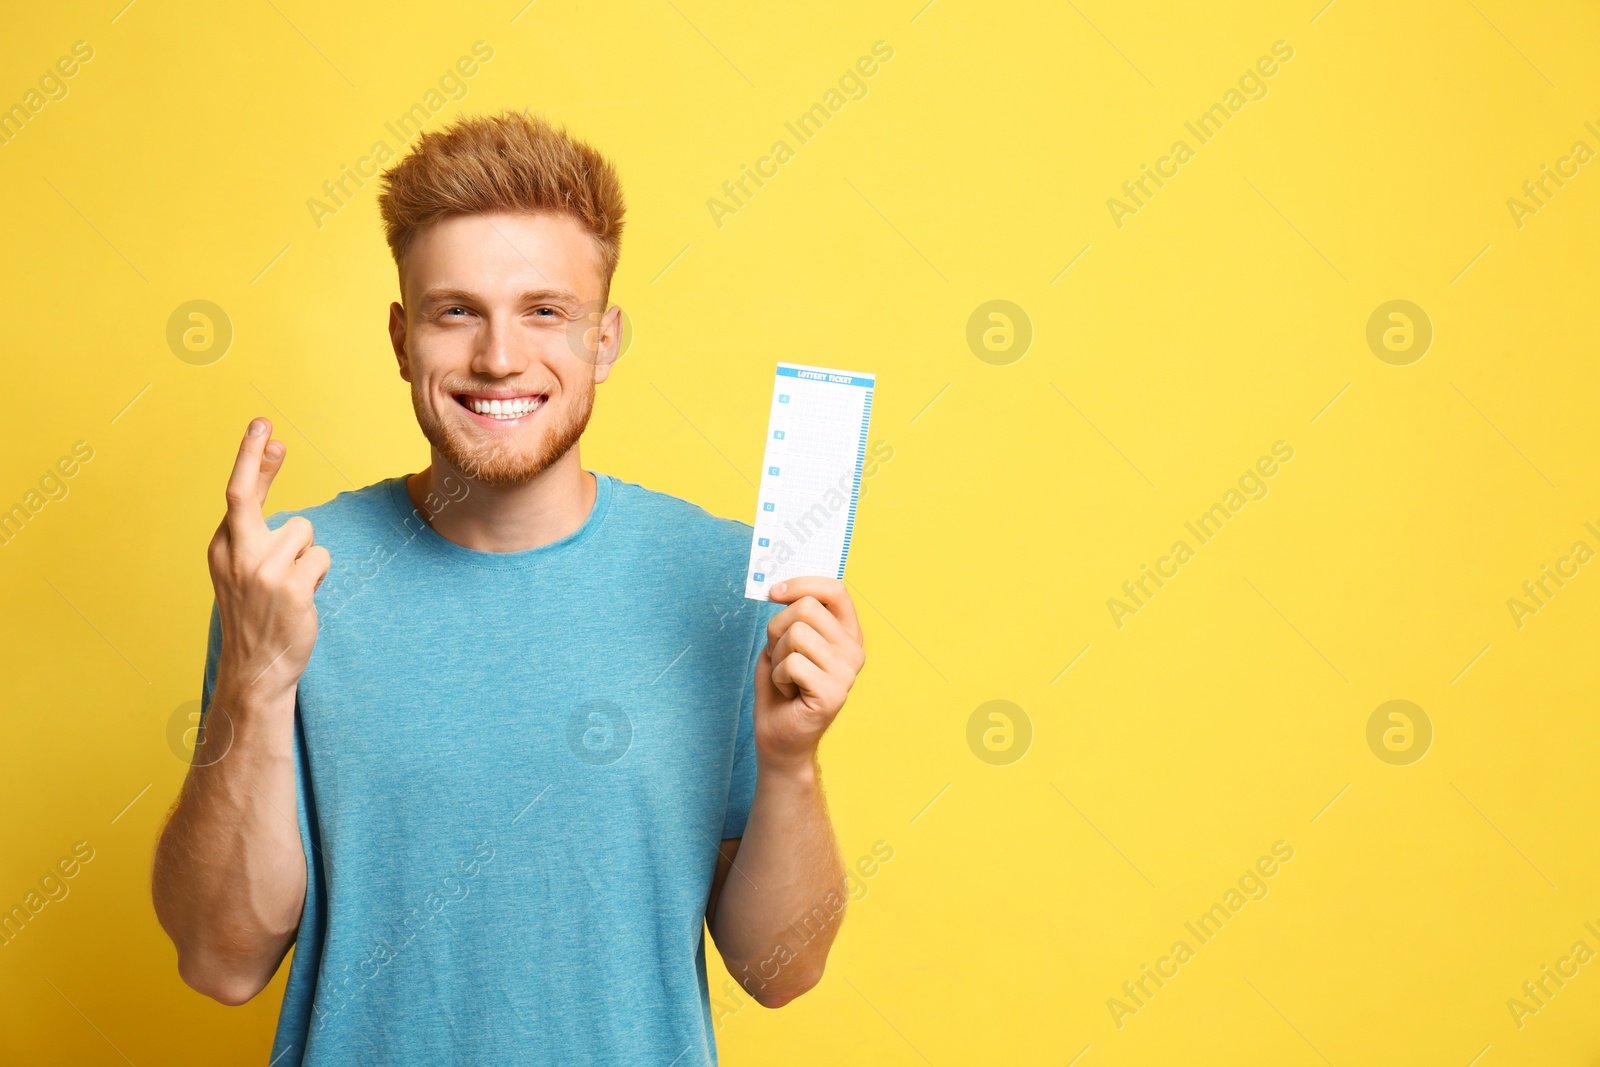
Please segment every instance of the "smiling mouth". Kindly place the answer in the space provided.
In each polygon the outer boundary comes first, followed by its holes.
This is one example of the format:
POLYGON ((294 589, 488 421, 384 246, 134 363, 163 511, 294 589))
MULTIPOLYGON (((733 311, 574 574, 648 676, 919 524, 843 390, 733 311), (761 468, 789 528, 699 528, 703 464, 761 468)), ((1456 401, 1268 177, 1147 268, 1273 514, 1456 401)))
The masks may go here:
POLYGON ((537 411, 545 404, 548 398, 546 394, 529 394, 507 397, 491 397, 464 393, 453 396, 457 403, 477 415, 494 421, 513 421, 537 411))

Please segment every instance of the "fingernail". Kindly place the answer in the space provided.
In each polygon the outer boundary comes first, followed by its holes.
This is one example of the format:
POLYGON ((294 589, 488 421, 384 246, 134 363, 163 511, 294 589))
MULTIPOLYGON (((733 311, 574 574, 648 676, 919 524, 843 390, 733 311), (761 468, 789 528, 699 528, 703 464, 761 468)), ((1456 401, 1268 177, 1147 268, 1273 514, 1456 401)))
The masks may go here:
POLYGON ((275 460, 283 454, 284 448, 280 442, 271 442, 265 450, 265 454, 270 458, 275 460))
POLYGON ((265 421, 260 419, 255 419, 249 425, 247 432, 247 436, 259 436, 265 429, 265 421))
POLYGON ((782 596, 786 587, 786 583, 779 583, 771 587, 771 594, 782 596))

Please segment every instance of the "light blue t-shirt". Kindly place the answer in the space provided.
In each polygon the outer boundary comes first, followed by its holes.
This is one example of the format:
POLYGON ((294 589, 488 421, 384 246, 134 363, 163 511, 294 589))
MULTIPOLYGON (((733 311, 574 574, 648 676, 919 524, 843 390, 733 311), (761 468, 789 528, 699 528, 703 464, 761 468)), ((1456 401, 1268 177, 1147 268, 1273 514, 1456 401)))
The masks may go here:
MULTIPOLYGON (((751 526, 597 471, 596 500, 582 528, 557 542, 524 551, 493 553, 464 548, 438 534, 413 508, 402 477, 387 479, 310 508, 271 515, 273 530, 295 513, 307 517, 334 562, 316 596, 320 633, 296 697, 297 814, 309 872, 306 899, 272 1052, 271 1065, 617 1064, 683 1067, 717 1063, 705 968, 704 914, 720 839, 742 837, 754 791, 753 678, 768 619, 783 606, 743 599, 751 526)), ((202 706, 214 689, 221 627, 213 607, 202 706)))

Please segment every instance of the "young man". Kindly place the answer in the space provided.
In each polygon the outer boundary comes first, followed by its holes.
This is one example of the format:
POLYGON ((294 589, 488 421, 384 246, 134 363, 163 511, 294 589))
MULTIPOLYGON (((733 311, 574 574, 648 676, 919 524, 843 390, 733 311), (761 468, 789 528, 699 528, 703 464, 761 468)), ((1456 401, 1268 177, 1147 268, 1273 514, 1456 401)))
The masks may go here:
POLYGON ((606 310, 625 208, 615 171, 595 150, 528 116, 508 111, 429 134, 386 174, 380 206, 402 286, 388 330, 432 459, 423 472, 390 478, 305 510, 262 515, 286 451, 263 418, 251 421, 227 485, 227 512, 208 550, 215 595, 204 678, 202 739, 154 857, 153 899, 186 983, 228 1005, 252 999, 296 946, 272 1053, 274 1064, 700 1064, 717 1062, 705 969, 703 925, 748 996, 780 1007, 818 982, 844 907, 845 876, 821 791, 816 749, 864 663, 861 629, 842 582, 802 577, 773 588, 773 605, 742 598, 751 527, 580 465, 578 441, 619 350, 620 309, 606 310))

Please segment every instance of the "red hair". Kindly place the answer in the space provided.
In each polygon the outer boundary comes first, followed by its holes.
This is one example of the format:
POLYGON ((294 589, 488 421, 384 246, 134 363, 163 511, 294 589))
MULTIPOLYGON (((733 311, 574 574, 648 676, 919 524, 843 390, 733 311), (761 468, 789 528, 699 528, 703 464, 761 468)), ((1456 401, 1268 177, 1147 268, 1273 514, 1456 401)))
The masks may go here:
POLYGON ((447 217, 477 214, 555 212, 573 217, 593 238, 598 248, 604 291, 608 292, 619 259, 625 207, 621 184, 614 168, 596 149, 526 111, 507 110, 493 116, 463 116, 441 132, 424 132, 412 151, 383 173, 379 206, 388 242, 398 267, 418 231, 447 217))

